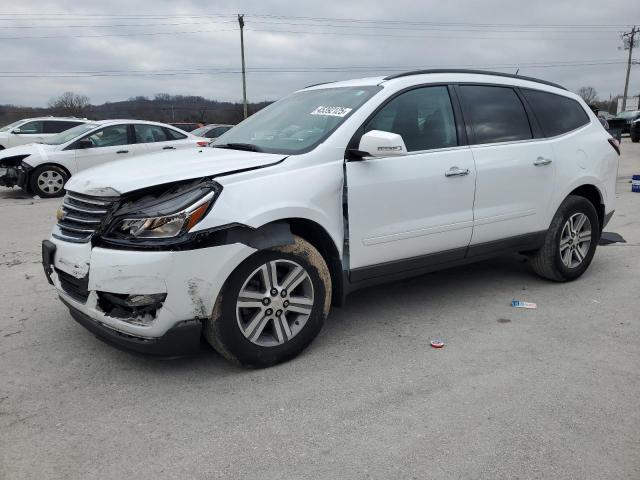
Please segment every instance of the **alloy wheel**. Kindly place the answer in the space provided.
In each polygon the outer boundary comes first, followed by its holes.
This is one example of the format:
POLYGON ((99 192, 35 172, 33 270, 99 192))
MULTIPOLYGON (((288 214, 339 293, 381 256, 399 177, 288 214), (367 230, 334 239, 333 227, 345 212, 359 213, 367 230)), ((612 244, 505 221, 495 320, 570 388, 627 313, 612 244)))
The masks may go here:
POLYGON ((307 271, 299 264, 291 260, 280 259, 267 262, 253 271, 248 277, 240 290, 236 304, 236 314, 238 326, 245 337, 254 344, 264 347, 269 347, 281 345, 291 340, 303 329, 312 312, 314 301, 313 283, 307 271))
POLYGON ((584 261, 590 249, 592 232, 589 218, 583 213, 575 213, 566 222, 561 232, 560 239, 560 254, 563 264, 569 268, 576 268, 584 261))
POLYGON ((49 170, 45 170, 38 176, 37 181, 38 188, 43 192, 49 194, 55 194, 61 191, 64 185, 64 180, 63 176, 59 173, 55 171, 49 170))

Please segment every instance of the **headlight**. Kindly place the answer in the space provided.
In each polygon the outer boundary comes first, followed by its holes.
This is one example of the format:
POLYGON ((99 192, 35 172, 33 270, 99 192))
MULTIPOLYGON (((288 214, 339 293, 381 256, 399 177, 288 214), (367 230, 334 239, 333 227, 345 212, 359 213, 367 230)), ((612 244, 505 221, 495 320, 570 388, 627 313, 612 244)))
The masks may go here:
POLYGON ((170 192, 160 196, 156 199, 147 197, 129 204, 115 214, 117 218, 105 236, 113 238, 136 239, 164 239, 177 237, 191 230, 206 214, 216 199, 221 189, 216 183, 214 188, 200 185, 185 191, 170 192), (135 215, 128 215, 136 210, 135 215))

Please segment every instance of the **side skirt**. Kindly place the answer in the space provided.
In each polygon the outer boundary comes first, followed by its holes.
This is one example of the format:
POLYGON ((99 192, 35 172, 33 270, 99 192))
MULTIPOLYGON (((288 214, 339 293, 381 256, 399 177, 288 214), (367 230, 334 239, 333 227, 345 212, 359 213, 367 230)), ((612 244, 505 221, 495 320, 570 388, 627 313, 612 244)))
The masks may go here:
POLYGON ((533 233, 485 243, 445 251, 418 257, 353 269, 346 274, 345 283, 347 293, 360 289, 422 275, 427 273, 476 262, 502 255, 535 250, 541 247, 544 242, 546 231, 533 233))

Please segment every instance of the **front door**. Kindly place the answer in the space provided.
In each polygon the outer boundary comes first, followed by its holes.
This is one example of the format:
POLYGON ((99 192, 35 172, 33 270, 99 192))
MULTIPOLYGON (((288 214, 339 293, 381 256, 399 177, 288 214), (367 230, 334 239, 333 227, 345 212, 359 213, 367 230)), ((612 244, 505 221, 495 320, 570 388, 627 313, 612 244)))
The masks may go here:
POLYGON ((378 275, 391 274, 404 270, 425 266, 425 262, 439 263, 463 258, 472 235, 474 194, 476 174, 472 153, 468 147, 459 145, 454 112, 446 85, 417 88, 403 93, 390 100, 364 127, 364 131, 381 130, 401 135, 409 153, 402 156, 368 158, 362 161, 350 161, 346 165, 348 212, 349 258, 352 281, 378 275))
POLYGON ((87 148, 79 148, 81 143, 77 142, 70 148, 75 148, 75 152, 77 169, 79 171, 89 168, 111 161, 128 158, 134 155, 136 150, 141 149, 132 140, 128 125, 124 124, 120 125, 113 125, 107 126, 81 139, 89 141, 87 148))

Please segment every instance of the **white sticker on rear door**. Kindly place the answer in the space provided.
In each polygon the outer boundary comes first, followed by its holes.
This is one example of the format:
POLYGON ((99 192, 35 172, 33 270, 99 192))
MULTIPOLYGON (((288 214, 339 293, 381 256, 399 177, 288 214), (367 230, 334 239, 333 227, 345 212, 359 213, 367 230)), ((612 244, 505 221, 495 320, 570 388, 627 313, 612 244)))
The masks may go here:
POLYGON ((313 115, 332 116, 339 117, 345 117, 348 113, 352 111, 352 108, 333 106, 320 106, 310 113, 313 115))

